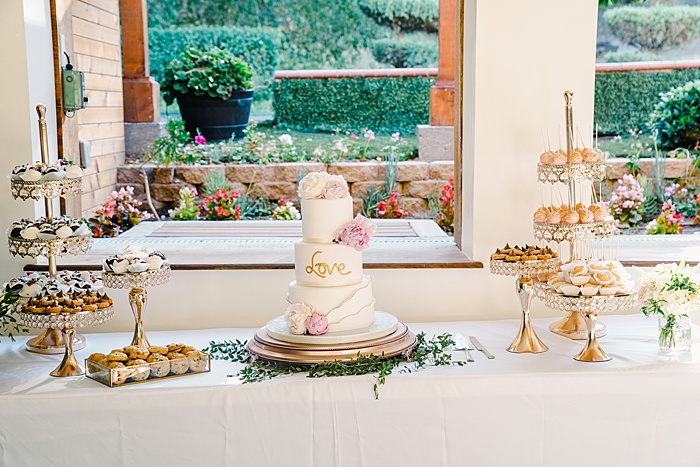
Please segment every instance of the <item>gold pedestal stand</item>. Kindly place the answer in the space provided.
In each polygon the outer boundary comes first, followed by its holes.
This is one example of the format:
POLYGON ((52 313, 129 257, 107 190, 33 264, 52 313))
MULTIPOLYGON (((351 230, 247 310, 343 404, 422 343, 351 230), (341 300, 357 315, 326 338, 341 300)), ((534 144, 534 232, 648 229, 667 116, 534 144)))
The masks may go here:
MULTIPOLYGON (((47 257, 49 264, 49 274, 51 278, 55 278, 57 274, 56 257, 88 251, 91 246, 91 234, 80 236, 47 240, 16 238, 8 237, 9 252, 14 256, 35 258, 39 256, 47 257)), ((19 179, 11 179, 11 192, 14 199, 29 200, 44 200, 46 218, 53 219, 53 200, 57 198, 66 198, 70 196, 79 196, 82 192, 82 177, 57 180, 26 181, 19 179)), ((48 329, 40 335, 29 340, 25 346, 28 351, 44 354, 56 354, 63 353, 67 348, 69 343, 76 350, 84 348, 86 344, 83 336, 71 334, 71 342, 66 342, 63 335, 56 329, 48 329)), ((36 105, 38 117, 41 157, 43 164, 50 165, 50 159, 48 151, 47 127, 45 117, 46 109, 45 105, 36 105)))
POLYGON ((143 316, 147 303, 147 295, 146 286, 154 286, 163 284, 169 281, 171 274, 170 266, 166 265, 157 270, 150 270, 139 273, 134 273, 118 274, 107 272, 103 272, 103 283, 105 287, 117 289, 130 289, 129 296, 129 301, 135 320, 135 325, 134 334, 130 345, 135 346, 149 348, 150 344, 146 336, 143 324, 143 316))
POLYGON ((86 311, 74 313, 40 313, 18 312, 19 319, 26 327, 45 328, 53 334, 60 331, 62 340, 65 344, 64 351, 64 356, 60 364, 49 375, 59 377, 84 375, 85 371, 74 356, 74 338, 75 328, 103 324, 112 319, 114 307, 110 306, 93 311, 86 311))
MULTIPOLYGON (((549 329, 552 333, 574 340, 584 340, 588 338, 588 327, 584 315, 579 312, 571 312, 564 318, 549 325, 549 329)), ((595 333, 598 338, 604 337, 607 333, 606 325, 602 323, 596 323, 595 328, 595 333)))
POLYGON ((548 347, 538 337, 531 325, 529 309, 534 295, 534 283, 532 276, 558 271, 560 263, 558 257, 547 260, 509 262, 501 260, 490 260, 490 269, 492 274, 517 276, 515 283, 515 288, 521 306, 522 316, 518 333, 513 341, 505 350, 514 353, 541 353, 547 351, 548 347))
POLYGON ((636 294, 632 293, 628 295, 618 296, 566 296, 558 293, 549 288, 544 291, 545 305, 551 308, 567 312, 580 313, 585 317, 587 328, 587 340, 581 352, 574 357, 575 360, 585 362, 600 362, 612 360, 601 348, 595 332, 598 312, 616 312, 631 308, 637 301, 636 294))
POLYGON ((371 355, 387 357, 403 355, 410 360, 410 353, 417 343, 417 339, 404 323, 399 322, 396 330, 390 334, 380 338, 357 342, 342 344, 300 344, 287 342, 272 338, 267 333, 267 327, 260 328, 247 345, 247 350, 251 353, 253 360, 258 359, 296 364, 313 364, 336 360, 349 361, 356 359, 358 355, 371 355))

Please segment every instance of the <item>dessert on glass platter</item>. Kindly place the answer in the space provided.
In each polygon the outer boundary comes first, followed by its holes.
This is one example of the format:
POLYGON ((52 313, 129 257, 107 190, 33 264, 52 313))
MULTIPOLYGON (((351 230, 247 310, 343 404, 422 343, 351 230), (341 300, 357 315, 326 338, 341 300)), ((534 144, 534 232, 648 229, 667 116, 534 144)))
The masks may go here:
POLYGON ((492 274, 511 276, 516 276, 515 288, 521 305, 522 316, 518 333, 513 341, 506 350, 515 353, 539 353, 547 351, 548 347, 541 341, 532 327, 529 313, 534 291, 534 278, 540 276, 557 271, 560 265, 559 255, 548 247, 541 248, 536 246, 511 247, 507 244, 503 249, 497 249, 490 259, 490 269, 492 274))
POLYGON ((150 347, 143 325, 143 317, 147 303, 148 294, 145 287, 160 285, 166 283, 170 280, 171 269, 164 254, 160 252, 134 245, 129 245, 103 262, 103 280, 105 287, 117 289, 129 289, 129 301, 135 320, 135 327, 131 345, 146 348, 150 347))
POLYGON ((343 177, 316 171, 305 176, 299 183, 302 217, 302 239, 295 244, 295 280, 289 284, 288 307, 284 315, 273 319, 248 342, 248 349, 254 358, 305 364, 342 359, 352 359, 360 355, 383 355, 387 357, 401 354, 408 355, 417 342, 413 333, 393 315, 374 309, 375 300, 373 295, 371 278, 363 273, 362 255, 377 227, 369 220, 360 215, 353 218, 353 202, 343 177))
POLYGON ((27 341, 27 350, 38 353, 49 354, 64 353, 63 361, 50 374, 54 376, 75 376, 84 374, 84 370, 75 358, 73 350, 85 347, 85 338, 75 335, 75 328, 103 324, 112 318, 112 301, 104 292, 99 278, 89 273, 57 272, 56 257, 84 252, 90 248, 92 236, 85 219, 74 219, 69 216, 53 217, 53 202, 54 198, 78 195, 82 192, 82 168, 62 161, 55 164, 49 163, 48 144, 44 105, 37 105, 42 162, 14 167, 10 177, 12 196, 16 199, 44 200, 46 216, 33 221, 27 218, 16 222, 6 231, 10 253, 15 256, 36 258, 41 255, 48 258, 48 273, 31 273, 11 280, 3 286, 6 291, 12 290, 21 295, 15 310, 21 322, 27 326, 46 330, 41 335, 27 341))

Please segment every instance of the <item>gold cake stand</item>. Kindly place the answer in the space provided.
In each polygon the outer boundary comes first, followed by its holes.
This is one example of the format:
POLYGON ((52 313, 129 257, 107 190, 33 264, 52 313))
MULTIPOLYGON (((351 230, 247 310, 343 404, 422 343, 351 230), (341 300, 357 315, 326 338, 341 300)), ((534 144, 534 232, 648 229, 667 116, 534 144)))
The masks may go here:
POLYGON ((550 308, 571 313, 578 313, 584 316, 587 329, 587 339, 583 349, 573 359, 584 362, 600 362, 612 360, 610 356, 603 351, 598 342, 595 330, 598 312, 616 312, 631 308, 637 301, 637 295, 633 292, 627 295, 599 296, 565 296, 548 287, 544 292, 544 304, 550 308))
POLYGON ((145 287, 150 286, 156 286, 169 282, 171 275, 171 270, 169 265, 165 265, 157 270, 149 270, 138 273, 134 273, 116 274, 108 272, 103 272, 102 278, 104 287, 116 289, 124 289, 129 288, 129 301, 135 320, 135 325, 134 334, 130 345, 149 348, 150 344, 146 336, 143 326, 143 316, 147 303, 147 292, 145 287))
POLYGON ((85 374, 85 368, 80 365, 75 357, 73 339, 75 328, 98 325, 105 323, 112 319, 113 313, 113 307, 111 306, 93 311, 85 311, 74 313, 41 313, 19 312, 18 316, 20 321, 26 326, 36 328, 44 328, 48 330, 60 331, 64 344, 64 356, 57 368, 52 371, 49 375, 58 377, 77 376, 85 374))
POLYGON ((513 341, 505 350, 514 353, 539 353, 547 351, 548 347, 542 342, 531 325, 530 316, 530 307, 534 293, 534 284, 533 277, 539 274, 556 272, 560 264, 559 257, 546 260, 509 262, 501 260, 490 260, 490 269, 492 274, 511 276, 516 276, 515 287, 521 307, 522 316, 518 333, 513 341))
POLYGON ((604 180, 606 172, 606 163, 602 162, 555 165, 551 165, 539 163, 537 167, 538 180, 543 183, 562 183, 567 184, 571 182, 589 180, 604 180))
POLYGON ((409 360, 411 351, 417 343, 417 339, 404 323, 399 322, 396 330, 390 334, 380 338, 364 341, 345 344, 330 344, 326 345, 312 344, 297 344, 274 339, 267 334, 267 327, 260 328, 248 343, 247 348, 253 359, 258 359, 298 364, 313 364, 336 360, 351 361, 359 355, 366 356, 371 355, 387 357, 403 355, 409 360))

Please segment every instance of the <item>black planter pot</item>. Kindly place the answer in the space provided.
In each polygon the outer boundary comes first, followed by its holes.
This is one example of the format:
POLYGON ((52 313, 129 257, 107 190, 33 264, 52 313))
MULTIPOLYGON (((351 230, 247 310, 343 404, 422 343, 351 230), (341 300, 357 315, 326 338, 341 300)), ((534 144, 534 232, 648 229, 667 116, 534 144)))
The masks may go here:
POLYGON ((179 108, 187 130, 193 137, 198 134, 197 130, 209 141, 229 140, 233 134, 234 139, 240 139, 244 137, 243 132, 246 128, 249 120, 250 109, 253 99, 253 90, 235 91, 230 99, 224 100, 207 96, 197 96, 191 93, 183 94, 177 96, 179 108))

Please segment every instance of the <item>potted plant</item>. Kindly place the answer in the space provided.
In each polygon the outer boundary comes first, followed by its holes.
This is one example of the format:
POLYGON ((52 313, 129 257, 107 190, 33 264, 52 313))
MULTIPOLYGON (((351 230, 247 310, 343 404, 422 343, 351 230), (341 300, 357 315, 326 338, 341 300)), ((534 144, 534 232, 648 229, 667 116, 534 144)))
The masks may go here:
POLYGON ((248 64, 238 58, 229 51, 215 47, 205 51, 190 47, 181 55, 170 63, 166 69, 163 81, 161 85, 166 103, 171 104, 176 98, 187 130, 194 137, 199 134, 210 141, 225 140, 230 139, 233 133, 235 139, 243 138, 243 132, 247 126, 254 92, 252 80, 253 74, 248 64))

